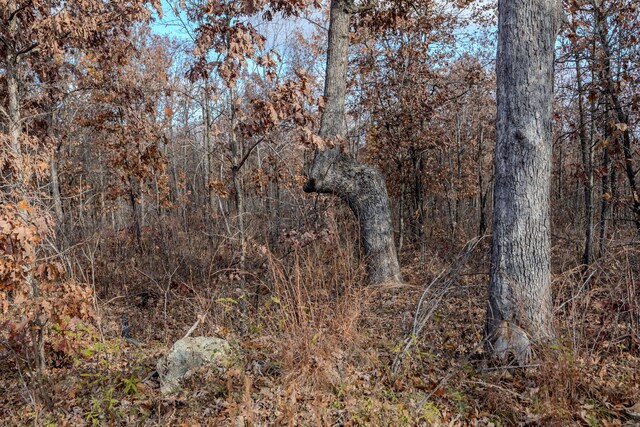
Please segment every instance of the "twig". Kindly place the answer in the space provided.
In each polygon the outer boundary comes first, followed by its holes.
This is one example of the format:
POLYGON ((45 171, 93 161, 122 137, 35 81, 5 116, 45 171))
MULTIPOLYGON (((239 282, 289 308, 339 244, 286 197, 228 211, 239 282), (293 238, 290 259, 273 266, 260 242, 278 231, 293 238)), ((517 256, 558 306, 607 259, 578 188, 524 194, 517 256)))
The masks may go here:
POLYGON ((197 320, 196 321, 187 332, 182 339, 184 339, 190 336, 198 326, 205 318, 206 317, 206 313, 203 314, 198 316, 197 320))
POLYGON ((517 367, 519 369, 524 369, 529 368, 540 367, 543 365, 538 363, 539 364, 515 365, 505 365, 490 367, 482 368, 477 370, 477 372, 484 372, 501 371, 503 370, 517 367))
POLYGON ((37 407, 35 398, 34 394, 28 387, 24 377, 22 369, 20 365, 20 357, 7 340, 3 338, 1 344, 6 348, 13 354, 16 359, 16 365, 18 369, 20 380, 27 394, 28 399, 33 407, 34 413, 37 418, 37 407))
POLYGON ((530 399, 517 392, 510 390, 495 384, 488 383, 481 381, 469 380, 466 382, 479 385, 486 387, 489 387, 494 388, 512 395, 522 400, 526 401, 530 401, 530 399))
POLYGON ((392 365, 392 372, 397 373, 404 356, 413 345, 429 320, 442 300, 450 291, 465 264, 477 246, 487 235, 485 235, 475 238, 466 243, 464 248, 451 265, 441 271, 425 288, 419 300, 416 308, 412 330, 408 336, 403 340, 403 344, 400 351, 396 356, 392 365), (432 297, 427 301, 429 296, 432 297))
POLYGON ((565 301, 559 306, 555 309, 555 312, 559 312, 564 306, 575 299, 579 297, 583 290, 588 284, 591 279, 597 271, 598 270, 594 269, 583 283, 576 293, 570 298, 565 301))
POLYGON ((111 303, 116 300, 121 299, 126 297, 126 295, 118 295, 120 296, 116 296, 103 303, 105 305, 107 305, 111 303))

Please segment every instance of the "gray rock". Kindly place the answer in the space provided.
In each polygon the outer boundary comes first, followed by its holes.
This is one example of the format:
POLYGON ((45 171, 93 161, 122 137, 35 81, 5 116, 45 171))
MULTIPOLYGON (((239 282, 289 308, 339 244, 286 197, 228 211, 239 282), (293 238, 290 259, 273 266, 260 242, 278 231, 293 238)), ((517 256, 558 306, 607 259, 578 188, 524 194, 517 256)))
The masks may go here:
POLYGON ((189 371, 207 364, 222 373, 239 360, 238 354, 226 340, 213 337, 187 337, 175 342, 170 351, 157 362, 157 371, 160 378, 161 392, 166 395, 180 390, 182 381, 189 371))

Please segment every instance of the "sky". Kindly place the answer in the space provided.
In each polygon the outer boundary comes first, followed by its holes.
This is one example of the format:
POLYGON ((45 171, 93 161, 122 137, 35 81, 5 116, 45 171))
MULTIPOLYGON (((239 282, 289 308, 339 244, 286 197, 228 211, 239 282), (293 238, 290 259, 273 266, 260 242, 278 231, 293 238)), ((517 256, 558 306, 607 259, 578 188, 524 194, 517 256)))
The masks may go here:
MULTIPOLYGON (((279 18, 277 15, 272 22, 267 23, 261 20, 256 26, 260 26, 259 30, 267 39, 267 49, 281 47, 286 44, 293 32, 297 30, 301 30, 305 33, 311 33, 318 28, 304 18, 279 18)), ((159 35, 163 35, 186 41, 190 39, 189 33, 184 28, 184 23, 189 24, 185 12, 182 12, 178 15, 175 14, 168 0, 161 0, 163 15, 161 19, 154 13, 155 22, 151 25, 153 32, 159 35)), ((314 19, 320 21, 321 17, 322 11, 318 11, 314 19)))
POLYGON ((179 17, 174 13, 171 6, 166 0, 161 1, 163 16, 161 19, 157 14, 154 13, 155 22, 152 23, 151 28, 155 34, 172 37, 178 39, 188 40, 189 36, 180 22, 180 20, 187 22, 186 13, 182 12, 179 17))

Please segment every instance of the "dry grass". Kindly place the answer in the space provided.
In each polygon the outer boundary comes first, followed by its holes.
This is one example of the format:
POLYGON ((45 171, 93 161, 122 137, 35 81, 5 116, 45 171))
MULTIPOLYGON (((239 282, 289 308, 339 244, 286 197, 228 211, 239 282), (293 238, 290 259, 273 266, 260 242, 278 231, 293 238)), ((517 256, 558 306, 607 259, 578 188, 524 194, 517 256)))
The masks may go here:
POLYGON ((591 266, 576 266, 554 276, 558 341, 538 349, 530 366, 520 369, 488 365, 483 358, 481 342, 486 293, 486 243, 477 248, 474 257, 459 267, 445 297, 428 310, 430 315, 394 373, 391 368, 413 326, 416 307, 426 283, 430 283, 451 261, 437 256, 425 266, 410 262, 404 272, 408 283, 371 288, 364 286, 363 262, 353 252, 351 231, 332 224, 330 244, 319 240, 276 254, 254 245, 247 273, 236 270, 232 244, 194 241, 193 236, 171 237, 172 245, 163 247, 161 236, 154 237, 156 246, 167 252, 159 259, 143 254, 137 257, 111 241, 101 243, 114 245, 107 258, 124 264, 115 269, 99 262, 81 264, 94 266, 94 274, 98 279, 100 324, 104 339, 91 327, 77 337, 77 353, 63 355, 48 348, 51 364, 46 385, 37 389, 21 356, 2 349, 0 420, 1 425, 342 425, 635 425, 632 407, 640 401, 639 291, 637 285, 640 254, 636 247, 623 246, 591 266), (160 396, 155 379, 146 377, 154 370, 155 360, 203 314, 194 335, 219 335, 237 343, 245 354, 244 366, 221 377, 202 368, 185 382, 185 392, 170 398, 160 396), (124 310, 130 314, 133 334, 145 343, 143 347, 131 346, 119 338, 119 317, 124 310), (241 335, 240 299, 247 306, 247 334, 241 335), (126 294, 113 293, 115 280, 128 280, 126 294), (112 290, 101 289, 107 279, 112 290), (24 385, 15 366, 21 366, 24 385))

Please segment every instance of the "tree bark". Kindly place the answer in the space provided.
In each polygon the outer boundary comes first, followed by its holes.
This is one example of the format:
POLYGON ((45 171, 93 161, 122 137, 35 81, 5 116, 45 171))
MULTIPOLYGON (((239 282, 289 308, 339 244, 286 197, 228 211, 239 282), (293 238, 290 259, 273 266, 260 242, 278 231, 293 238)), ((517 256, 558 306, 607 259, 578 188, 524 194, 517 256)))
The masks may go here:
MULTIPOLYGON (((7 82, 8 113, 10 146, 15 158, 15 189, 21 199, 26 199, 27 195, 27 179, 23 162, 23 157, 21 144, 22 128, 22 122, 20 106, 20 100, 19 67, 17 55, 10 46, 6 46, 6 69, 5 74, 7 82)), ((14 18, 8 26, 13 34, 18 30, 14 18)), ((11 10, 15 8, 15 5, 12 1, 9 6, 11 10)))
MULTIPOLYGON (((307 172, 307 181, 304 186, 304 191, 336 195, 346 202, 359 221, 361 243, 365 253, 369 281, 373 284, 402 280, 394 240, 389 201, 384 179, 378 170, 372 166, 359 163, 336 147, 328 149, 317 149, 312 162, 307 172)), ((349 24, 353 6, 344 0, 331 0, 328 48, 324 95, 326 100, 321 120, 320 136, 329 139, 336 139, 345 135, 345 106, 347 67, 349 40, 349 24)))
POLYGON ((241 292, 239 296, 239 303, 241 314, 240 331, 243 335, 248 331, 247 322, 246 289, 246 284, 244 276, 246 268, 246 249, 245 206, 244 191, 242 179, 241 175, 242 159, 244 155, 244 147, 243 142, 238 140, 236 133, 236 122, 237 118, 236 103, 236 97, 234 89, 230 87, 230 101, 231 107, 230 114, 230 148, 232 159, 232 179, 234 190, 234 199, 237 216, 238 248, 238 268, 240 279, 239 288, 241 292))
POLYGON ((204 160, 205 166, 205 192, 207 200, 207 208, 205 209, 210 219, 216 210, 216 202, 217 196, 212 185, 212 181, 214 161, 214 149, 211 136, 212 121, 210 100, 211 96, 211 91, 208 78, 204 81, 204 96, 202 108, 203 112, 204 131, 204 142, 205 156, 204 160))
POLYGON ((576 56, 575 60, 576 66, 576 77, 578 88, 578 96, 579 132, 578 132, 581 150, 582 161, 585 175, 583 179, 583 183, 585 210, 585 239, 582 262, 587 265, 591 263, 593 251, 593 213, 594 209, 593 202, 593 188, 594 184, 593 169, 593 150, 590 142, 587 137, 583 98, 582 74, 581 71, 580 59, 576 56))
POLYGON ((398 224, 399 228, 398 245, 398 250, 401 251, 403 247, 404 239, 404 214, 405 184, 403 179, 402 181, 402 176, 399 172, 399 175, 401 178, 400 190, 398 208, 398 224))
POLYGON ((494 209, 489 294, 486 328, 487 346, 490 353, 503 360, 513 355, 519 364, 525 364, 531 354, 531 342, 553 338, 551 285, 550 276, 550 229, 549 206, 551 166, 554 44, 562 18, 561 4, 556 0, 499 0, 499 10, 497 66, 497 139, 495 155, 494 209))
POLYGON ((422 169, 422 163, 423 153, 418 151, 414 148, 412 148, 411 153, 412 164, 413 182, 412 196, 413 201, 412 212, 412 217, 414 225, 413 234, 418 240, 421 247, 423 247, 425 243, 424 236, 424 209, 423 192, 422 169))
POLYGON ((140 252, 142 252, 142 220, 141 191, 141 187, 140 183, 136 177, 130 175, 128 179, 129 183, 129 201, 132 212, 132 224, 131 228, 136 242, 136 249, 140 252))
POLYGON ((280 235, 282 213, 281 194, 279 182, 279 165, 278 156, 276 153, 270 162, 270 166, 272 179, 269 183, 270 195, 266 200, 269 201, 268 210, 271 214, 271 225, 269 233, 269 242, 271 250, 275 251, 278 246, 280 235))
POLYGON ((478 176, 479 198, 479 235, 481 236, 485 235, 487 229, 486 208, 487 192, 485 191, 483 163, 482 160, 484 156, 484 135, 482 126, 479 126, 478 147, 478 176))
POLYGON ((54 209, 56 216, 58 226, 62 226, 64 217, 63 216, 62 200, 61 195, 59 178, 58 167, 58 156, 59 152, 57 148, 52 154, 50 162, 51 190, 53 202, 54 202, 54 209))

